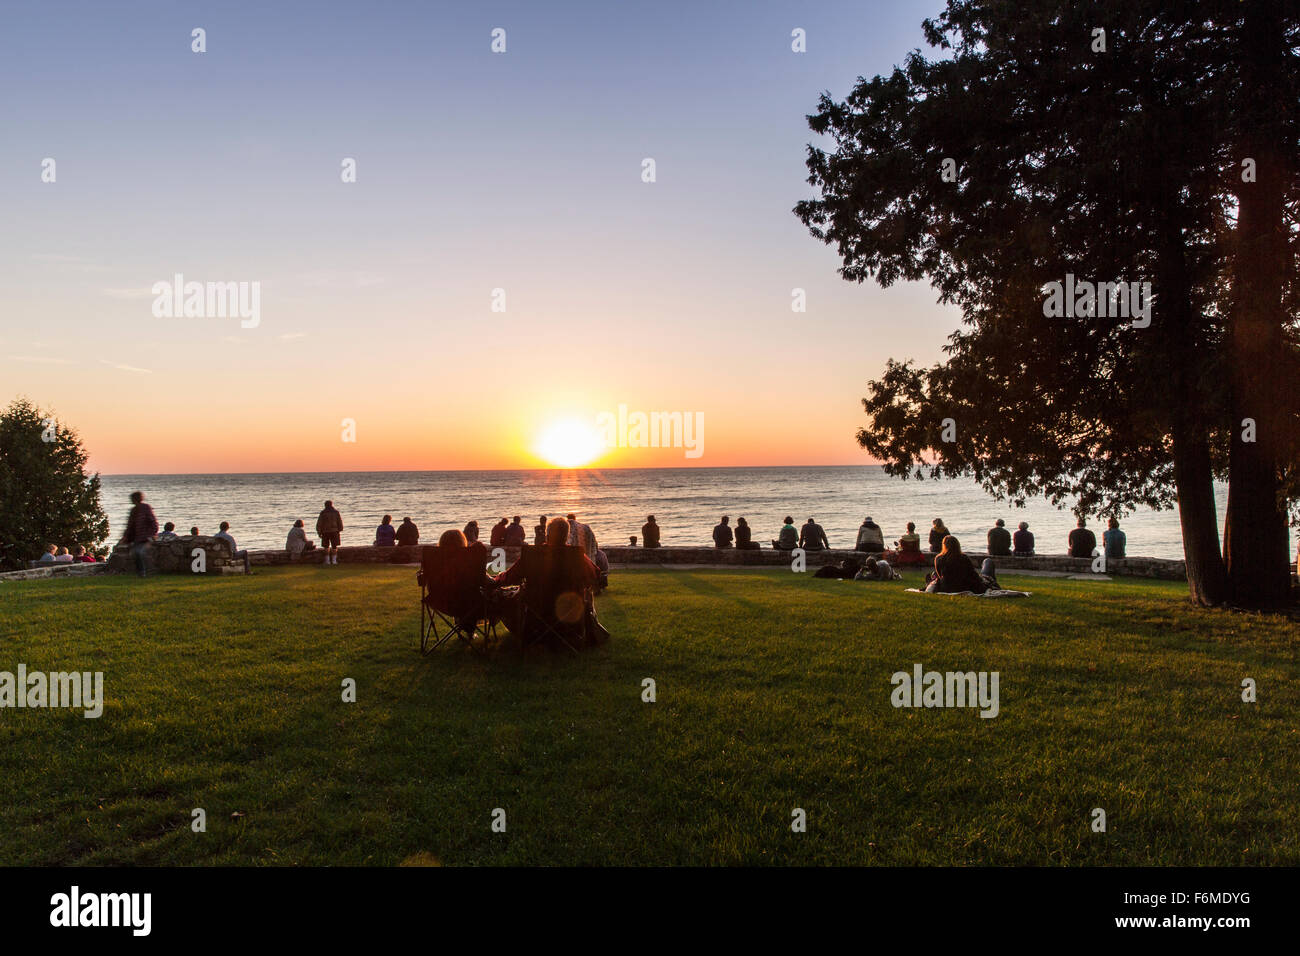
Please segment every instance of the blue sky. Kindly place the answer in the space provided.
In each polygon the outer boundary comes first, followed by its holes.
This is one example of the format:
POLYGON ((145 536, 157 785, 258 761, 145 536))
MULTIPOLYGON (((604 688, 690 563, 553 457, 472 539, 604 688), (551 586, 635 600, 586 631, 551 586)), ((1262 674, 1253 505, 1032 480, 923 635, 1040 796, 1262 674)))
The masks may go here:
MULTIPOLYGON (((842 97, 858 75, 887 71, 922 43, 920 23, 939 3, 48 3, 7 6, 1 31, 0 200, 8 226, 0 237, 0 379, 78 424, 104 470, 217 470, 257 443, 269 468, 368 466, 398 454, 424 383, 402 369, 451 366, 484 376, 494 404, 528 411, 490 423, 467 401, 418 424, 432 448, 490 428, 519 440, 471 455, 483 467, 516 463, 510 452, 543 417, 615 407, 703 409, 713 424, 714 454, 700 465, 860 462, 852 437, 865 384, 891 356, 933 361, 957 318, 925 287, 878 288, 842 282, 834 252, 813 240, 789 210, 810 192, 804 166, 805 120, 823 89, 842 97), (260 281, 264 322, 253 331, 206 320, 163 323, 149 312, 149 285, 179 272, 196 279, 260 281), (313 456, 309 436, 332 434, 342 414, 394 424, 366 430, 376 443, 340 463, 333 443, 313 456), (219 371, 230 390, 222 410, 164 400, 187 391, 195 370, 219 371), (559 381, 540 398, 519 382, 569 361, 584 369, 581 382, 559 381), (159 451, 181 428, 212 458, 189 466, 159 451), (507 289, 507 314, 488 312, 489 290, 507 289), (342 158, 358 160, 358 183, 340 184, 342 158), (790 313, 791 288, 807 289, 808 313, 790 313), (41 158, 57 159, 57 184, 40 183, 41 158), (191 53, 191 28, 206 29, 207 53, 191 53), (506 29, 507 53, 490 52, 492 28, 506 29), (793 28, 807 31, 807 54, 790 51, 793 28), (657 182, 640 182, 642 158, 655 158, 657 182), (764 448, 756 419, 784 438, 764 448)), ((452 466, 443 458, 414 455, 391 467, 452 466)))

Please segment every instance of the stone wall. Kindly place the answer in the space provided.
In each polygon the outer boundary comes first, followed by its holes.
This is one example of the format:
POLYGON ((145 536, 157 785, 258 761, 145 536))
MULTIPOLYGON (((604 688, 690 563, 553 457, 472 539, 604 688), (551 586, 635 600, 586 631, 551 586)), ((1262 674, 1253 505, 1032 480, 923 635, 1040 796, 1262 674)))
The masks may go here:
MULTIPOLYGON (((192 536, 186 535, 165 541, 155 541, 150 544, 148 557, 150 569, 158 573, 193 574, 194 550, 199 548, 204 552, 206 573, 211 575, 244 574, 244 560, 234 558, 227 541, 209 536, 192 536)), ((135 573, 135 568, 128 544, 117 544, 106 562, 109 571, 116 573, 135 573)))
POLYGON ((45 563, 29 569, 0 573, 0 581, 13 581, 39 579, 57 577, 81 577, 107 573, 109 569, 106 562, 69 563, 53 564, 45 563))
MULTIPOLYGON (((716 565, 787 567, 791 561, 790 553, 769 548, 751 550, 672 547, 650 548, 622 546, 604 549, 612 567, 632 567, 640 565, 716 565)), ((1077 559, 1062 555, 1038 555, 1031 557, 998 557, 994 559, 999 571, 1029 570, 1077 574, 1091 573, 1092 559, 1077 559)), ((1186 580, 1184 562, 1142 557, 1106 561, 1107 575, 1186 580)), ((399 547, 356 546, 338 548, 339 563, 400 564, 419 564, 421 546, 399 547)), ((254 567, 323 563, 323 552, 319 548, 292 560, 284 550, 250 551, 250 562, 254 567)), ((860 561, 868 557, 866 553, 843 550, 806 552, 807 567, 811 570, 849 558, 860 561)), ((519 548, 505 548, 507 565, 518 559, 519 548)), ((925 568, 932 568, 933 554, 925 556, 925 568)), ((979 564, 985 554, 976 553, 969 555, 979 564)))

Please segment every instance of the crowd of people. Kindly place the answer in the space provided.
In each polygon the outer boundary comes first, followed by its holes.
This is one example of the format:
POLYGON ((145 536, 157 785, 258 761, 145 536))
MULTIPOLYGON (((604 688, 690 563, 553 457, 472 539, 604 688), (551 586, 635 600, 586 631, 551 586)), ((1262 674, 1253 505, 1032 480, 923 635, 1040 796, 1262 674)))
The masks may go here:
MULTIPOLYGON (((870 554, 875 562, 868 576, 888 579, 897 566, 929 564, 914 522, 906 522, 906 531, 887 547, 884 530, 868 515, 858 529, 853 550, 870 554)), ((324 566, 336 565, 344 527, 342 516, 331 500, 326 501, 314 524, 320 545, 310 540, 303 519, 295 520, 286 537, 285 550, 294 558, 321 548, 324 566)), ((138 573, 145 574, 148 542, 176 539, 175 525, 168 521, 160 532, 152 509, 138 491, 131 494, 132 507, 122 540, 129 546, 138 573)), ((538 547, 551 541, 551 527, 562 520, 567 545, 582 548, 603 582, 608 580, 609 561, 591 528, 570 511, 564 519, 540 516, 532 531, 532 543, 538 547)), ((831 548, 825 529, 811 516, 797 528, 792 516, 786 516, 771 546, 778 551, 821 551, 831 548)), ((1034 556, 1036 539, 1024 520, 1013 533, 1000 517, 986 535, 988 556, 1034 556)), ((956 570, 969 563, 942 518, 934 518, 928 533, 928 553, 935 556, 936 572, 940 563, 956 570), (960 563, 952 555, 963 555, 960 563)), ((722 516, 711 533, 715 549, 755 550, 760 548, 745 517, 722 516)), ((395 526, 392 515, 386 513, 376 528, 372 544, 381 547, 410 547, 420 543, 420 530, 409 515, 395 526)), ((487 547, 516 548, 529 542, 529 534, 520 514, 511 518, 501 517, 489 531, 487 547)), ((1097 549, 1096 536, 1081 516, 1066 541, 1069 556, 1089 559, 1097 549)), ((1126 535, 1113 517, 1102 535, 1101 552, 1109 559, 1123 559, 1126 553, 1126 535)), ((61 547, 51 544, 39 562, 65 563, 97 560, 84 546, 61 547)), ((641 529, 641 547, 662 547, 661 531, 654 515, 649 515, 641 529)), ((225 541, 233 555, 248 564, 248 550, 239 549, 228 521, 221 521, 215 538, 225 541)), ((479 523, 472 519, 458 533, 470 546, 480 541, 479 523)), ((191 526, 189 535, 200 536, 199 527, 191 526)), ((961 571, 951 570, 949 576, 967 577, 961 571)), ((638 537, 632 534, 630 544, 637 547, 638 537)))

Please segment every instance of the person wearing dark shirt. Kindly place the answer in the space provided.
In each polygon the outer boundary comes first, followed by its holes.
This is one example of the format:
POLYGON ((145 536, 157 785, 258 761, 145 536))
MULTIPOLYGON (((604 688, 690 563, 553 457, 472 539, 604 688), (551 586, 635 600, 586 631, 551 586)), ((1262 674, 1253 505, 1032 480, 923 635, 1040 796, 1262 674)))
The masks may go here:
POLYGON ((341 541, 341 533, 343 526, 340 512, 333 506, 332 500, 326 500, 316 522, 316 531, 319 538, 324 557, 323 565, 338 565, 338 551, 341 541))
POLYGON ((396 541, 399 546, 414 546, 418 544, 419 540, 419 531, 417 526, 409 516, 403 518, 402 524, 396 529, 396 541))
POLYGON ((735 545, 737 549, 744 549, 748 550, 755 549, 759 546, 752 541, 752 532, 750 527, 744 517, 738 517, 735 532, 735 545))
POLYGON ((527 542, 527 535, 526 530, 521 523, 521 516, 514 516, 511 525, 504 531, 504 544, 508 547, 521 547, 527 542))
MULTIPOLYGON (((521 633, 524 607, 521 595, 517 592, 513 594, 498 593, 494 602, 496 612, 512 633, 521 633)), ((568 519, 557 518, 548 523, 545 547, 552 548, 565 547, 571 532, 568 519)), ((582 570, 582 581, 573 583, 582 588, 594 591, 599 589, 602 575, 595 563, 583 553, 581 558, 582 570)), ((524 569, 523 557, 493 579, 495 586, 527 585, 524 569)), ((594 619, 594 606, 587 606, 583 612, 590 615, 592 625, 599 633, 604 631, 594 619)))
POLYGON ((478 542, 479 536, 479 527, 476 520, 472 520, 468 522, 463 531, 463 536, 465 537, 467 544, 473 544, 478 542))
POLYGON ((660 547, 660 529, 656 522, 655 515, 648 515, 646 524, 642 526, 643 545, 647 548, 656 548, 660 547))
POLYGON ((1069 533, 1068 538, 1069 555, 1073 558, 1089 558, 1093 556, 1093 552, 1096 547, 1096 538, 1092 531, 1086 528, 1086 520, 1081 516, 1077 523, 1077 527, 1069 533))
POLYGON ((981 595, 988 590, 988 586, 967 557, 962 553, 959 540, 951 535, 946 535, 943 541, 941 553, 935 558, 935 570, 936 578, 934 590, 939 593, 960 593, 968 591, 981 595))
POLYGON ((929 544, 931 553, 939 553, 942 548, 944 539, 950 535, 950 533, 941 518, 935 518, 932 524, 932 528, 929 533, 929 544))
POLYGON ((1005 520, 998 518, 995 523, 995 527, 989 530, 987 534, 987 554, 997 556, 1007 556, 1011 554, 1012 542, 1012 535, 1005 527, 1005 520))
POLYGON ((503 517, 492 529, 490 533, 489 546, 494 548, 505 546, 505 534, 508 524, 508 520, 503 517))
POLYGON ((717 548, 723 549, 732 547, 733 533, 729 525, 729 516, 722 516, 720 523, 714 528, 712 534, 716 549, 717 548))
POLYGON ((1108 529, 1103 534, 1103 542, 1106 558, 1123 559, 1126 555, 1126 535, 1119 527, 1118 519, 1111 517, 1108 522, 1108 529))
POLYGON ((393 547, 396 543, 396 530, 392 525, 392 515, 384 515, 381 523, 376 530, 375 546, 386 547, 393 547))
POLYGON ((145 503, 143 493, 135 490, 129 497, 133 505, 128 517, 124 540, 130 547, 130 551, 139 577, 145 577, 148 571, 147 558, 150 543, 158 533, 158 524, 151 506, 145 503))
POLYGON ((543 515, 539 517, 539 524, 534 527, 534 546, 540 546, 545 545, 547 524, 547 516, 543 515))
POLYGON ((829 549, 829 544, 823 528, 815 522, 814 518, 809 517, 804 526, 800 529, 799 546, 808 551, 814 551, 829 549))
POLYGON ((1030 556, 1034 555, 1035 542, 1034 535, 1029 531, 1027 522, 1021 521, 1013 537, 1013 551, 1016 556, 1030 556))

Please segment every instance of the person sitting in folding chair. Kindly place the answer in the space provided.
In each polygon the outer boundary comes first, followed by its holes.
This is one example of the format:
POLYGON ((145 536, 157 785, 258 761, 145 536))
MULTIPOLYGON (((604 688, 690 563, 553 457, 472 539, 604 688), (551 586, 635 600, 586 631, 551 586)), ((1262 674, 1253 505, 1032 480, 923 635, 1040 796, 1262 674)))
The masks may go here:
POLYGON ((570 533, 568 520, 557 518, 548 523, 545 546, 524 546, 519 561, 494 579, 498 586, 520 585, 515 594, 499 593, 493 603, 494 611, 525 647, 544 641, 576 650, 575 643, 604 643, 610 635, 596 618, 593 595, 600 582, 601 572, 581 547, 565 545, 570 533))
POLYGON ((485 643, 496 640, 495 620, 489 608, 488 593, 495 583, 486 572, 488 557, 487 548, 479 541, 469 545, 462 531, 450 529, 441 536, 437 547, 424 546, 421 550, 421 570, 416 574, 421 590, 421 651, 427 654, 455 636, 472 648, 475 634, 482 634, 485 643))

